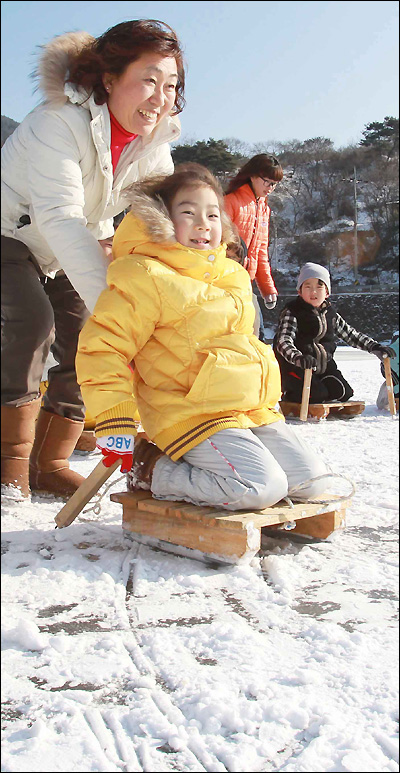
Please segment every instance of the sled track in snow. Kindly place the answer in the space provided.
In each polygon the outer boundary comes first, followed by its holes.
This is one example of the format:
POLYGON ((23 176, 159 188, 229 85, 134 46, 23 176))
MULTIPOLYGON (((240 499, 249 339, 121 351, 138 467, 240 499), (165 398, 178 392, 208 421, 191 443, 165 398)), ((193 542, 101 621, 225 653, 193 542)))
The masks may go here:
MULTIPOLYGON (((152 704, 151 711, 161 714, 171 726, 171 735, 176 735, 176 726, 181 730, 183 742, 187 735, 187 745, 184 752, 179 752, 179 769, 184 770, 215 771, 227 772, 228 768, 213 754, 207 748, 199 732, 193 733, 184 714, 172 699, 173 693, 157 670, 153 661, 143 651, 137 637, 137 632, 146 628, 159 626, 166 627, 175 625, 191 627, 211 622, 213 618, 196 618, 160 619, 148 625, 139 623, 135 613, 136 607, 131 604, 135 597, 135 586, 137 581, 138 567, 138 557, 142 546, 138 546, 132 550, 136 556, 128 555, 124 563, 129 565, 129 571, 126 582, 125 607, 130 627, 132 639, 130 643, 125 645, 135 667, 143 676, 152 676, 155 680, 157 686, 147 688, 147 700, 152 704)), ((142 747, 141 761, 143 766, 137 770, 153 770, 147 766, 148 760, 144 759, 142 747)), ((169 747, 163 755, 170 754, 173 750, 169 747)), ((138 748, 140 749, 143 742, 139 741, 138 748)))
MULTIPOLYGON (((63 720, 77 736, 97 770, 135 771, 238 771, 235 750, 242 734, 260 743, 254 729, 244 730, 226 719, 224 709, 216 698, 216 719, 212 716, 213 701, 200 710, 203 692, 208 693, 211 685, 217 696, 227 682, 243 641, 251 651, 263 641, 273 659, 277 628, 283 642, 286 636, 302 645, 304 616, 319 620, 341 606, 328 603, 328 597, 314 597, 314 591, 329 583, 329 569, 294 592, 289 606, 283 597, 281 608, 279 579, 273 580, 262 560, 255 559, 252 568, 198 562, 190 557, 174 556, 159 549, 127 539, 111 541, 106 527, 91 521, 77 532, 72 545, 65 550, 66 560, 75 555, 74 570, 85 578, 85 566, 100 569, 99 557, 107 580, 105 596, 97 596, 93 571, 86 584, 78 580, 59 604, 53 596, 53 602, 37 609, 38 630, 44 635, 73 637, 70 660, 61 660, 60 669, 74 661, 74 651, 88 653, 97 645, 110 664, 116 651, 123 667, 101 680, 79 668, 65 671, 64 683, 48 674, 39 654, 25 675, 35 688, 31 702, 30 720, 43 718, 50 729, 57 726, 57 695, 65 695, 71 709, 71 720, 63 720)), ((310 733, 295 728, 274 751, 260 751, 261 770, 278 772, 310 746, 310 733)), ((232 713, 235 722, 248 701, 257 701, 257 680, 244 669, 242 677, 236 680, 232 713)), ((259 558, 269 557, 277 546, 293 556, 302 551, 304 540, 287 541, 285 533, 268 536, 259 558)), ((35 544, 36 551, 48 565, 57 557, 58 539, 35 544)), ((357 628, 356 621, 340 622, 349 631, 357 628)), ((29 567, 22 552, 18 568, 29 567)), ((19 714, 12 716, 12 706, 7 706, 10 712, 9 721, 19 721, 19 714)), ((32 544, 26 543, 27 556, 32 550, 32 544)), ((329 555, 325 554, 323 562, 330 564, 329 555)))
MULTIPOLYGON (((179 692, 182 669, 178 655, 162 669, 153 657, 147 640, 164 628, 166 636, 176 636, 176 631, 200 630, 216 621, 223 611, 230 624, 235 625, 239 617, 245 625, 260 633, 267 632, 247 602, 230 588, 225 566, 215 564, 203 565, 211 581, 210 591, 207 579, 200 592, 180 586, 171 595, 169 611, 163 603, 155 615, 154 610, 158 588, 157 580, 159 567, 162 573, 163 558, 167 558, 169 575, 173 577, 181 571, 182 563, 192 562, 195 567, 202 565, 190 558, 176 557, 152 547, 126 541, 116 549, 122 557, 119 578, 114 581, 111 605, 102 616, 93 614, 90 603, 85 602, 82 610, 78 599, 70 603, 46 606, 38 611, 38 629, 44 634, 95 638, 99 633, 110 634, 115 631, 122 637, 122 644, 132 665, 123 679, 100 685, 91 683, 88 679, 56 685, 31 673, 28 678, 38 691, 36 704, 52 722, 51 695, 68 691, 70 699, 74 690, 93 694, 93 702, 86 706, 79 705, 79 697, 76 703, 75 720, 81 728, 80 732, 100 769, 130 771, 216 771, 226 773, 236 769, 235 765, 219 758, 209 746, 210 732, 197 727, 179 704, 179 692), (149 596, 136 593, 141 567, 145 576, 150 562, 152 580, 149 596), (153 736, 152 720, 163 729, 158 742, 153 736)), ((97 524, 90 523, 90 539, 74 544, 88 562, 97 562, 97 548, 103 543, 104 529, 97 524)), ((197 670, 218 665, 215 659, 190 651, 185 639, 181 644, 197 670)), ((54 557, 54 545, 41 543, 36 546, 49 561, 54 557)))
MULTIPOLYGON (((207 741, 199 732, 193 733, 188 718, 174 699, 175 688, 167 683, 154 660, 145 650, 149 649, 141 640, 143 633, 156 629, 188 629, 212 623, 223 609, 234 622, 237 615, 245 624, 260 634, 268 634, 268 626, 263 625, 246 601, 236 592, 229 591, 224 577, 224 585, 218 588, 214 587, 210 596, 207 592, 203 594, 210 608, 209 615, 171 617, 160 615, 146 623, 141 621, 140 607, 151 605, 151 597, 136 595, 136 588, 140 573, 140 562, 153 553, 162 552, 157 548, 140 545, 136 545, 124 560, 125 568, 129 567, 126 577, 125 607, 132 639, 126 646, 134 666, 142 675, 150 676, 156 681, 156 687, 148 688, 147 699, 151 705, 151 711, 159 712, 171 725, 171 732, 176 732, 178 726, 182 738, 187 737, 186 749, 174 755, 175 759, 171 769, 202 771, 230 771, 236 769, 220 759, 207 748, 207 741)), ((278 771, 293 755, 297 755, 308 744, 301 731, 294 738, 292 744, 279 750, 280 766, 265 760, 263 771, 278 771)), ((141 770, 153 770, 146 766, 146 755, 140 753, 141 738, 134 741, 137 757, 143 766, 141 770)), ((195 657, 200 665, 212 666, 217 665, 217 660, 195 657)), ((158 754, 165 751, 164 757, 171 756, 172 748, 166 749, 161 746, 156 750, 158 754)), ((267 579, 255 573, 255 579, 267 579)), ((178 556, 178 560, 188 560, 178 556)), ((220 565, 217 570, 224 571, 220 565)), ((167 664, 166 671, 170 670, 167 664)))
MULTIPOLYGON (((229 768, 214 754, 207 747, 206 742, 198 731, 195 732, 184 713, 174 700, 174 688, 168 685, 154 661, 145 651, 140 639, 142 633, 154 628, 192 628, 212 623, 222 608, 235 615, 239 615, 249 626, 261 633, 267 632, 258 619, 243 601, 225 587, 213 588, 213 595, 203 594, 211 608, 209 615, 169 617, 160 616, 146 623, 140 621, 140 608, 151 603, 147 598, 135 595, 141 560, 140 553, 141 549, 148 554, 160 552, 157 548, 147 546, 135 545, 125 559, 124 566, 126 570, 125 599, 125 608, 131 634, 130 642, 125 645, 134 666, 141 675, 153 677, 156 686, 145 688, 147 694, 146 699, 151 705, 151 711, 161 714, 171 726, 171 734, 175 734, 178 726, 183 741, 186 737, 187 748, 177 754, 173 768, 185 770, 229 772, 229 768)), ((152 770, 147 766, 149 754, 143 754, 143 739, 132 739, 137 758, 143 767, 138 770, 152 770)), ((196 657, 197 662, 201 665, 212 666, 217 664, 213 659, 196 657)), ((168 748, 163 756, 170 756, 174 749, 168 748)), ((162 746, 157 749, 158 755, 164 751, 162 746)), ((186 561, 187 559, 178 556, 178 560, 186 561)), ((277 770, 274 765, 270 770, 277 770)), ((118 729, 119 736, 122 730, 118 729)), ((186 595, 184 590, 181 595, 186 595)))

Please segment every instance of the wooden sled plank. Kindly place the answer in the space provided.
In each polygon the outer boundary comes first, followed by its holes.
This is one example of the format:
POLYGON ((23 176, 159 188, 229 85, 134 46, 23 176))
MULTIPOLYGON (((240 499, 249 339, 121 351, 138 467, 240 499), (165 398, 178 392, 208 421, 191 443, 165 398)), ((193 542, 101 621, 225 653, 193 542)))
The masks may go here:
POLYGON ((122 494, 111 494, 111 500, 123 503, 123 518, 122 529, 202 552, 218 559, 224 557, 234 563, 243 558, 252 558, 260 548, 260 533, 252 524, 239 521, 229 523, 218 519, 220 511, 210 508, 195 508, 185 503, 154 500, 150 496, 146 499, 136 499, 136 492, 126 492, 122 494))
POLYGON ((218 565, 235 565, 241 563, 247 563, 253 557, 253 553, 248 559, 245 558, 236 560, 231 557, 213 553, 209 553, 162 540, 157 537, 147 536, 124 529, 124 536, 128 539, 157 551, 195 560, 211 566, 218 565))
MULTIPOLYGON (((302 519, 332 511, 335 502, 325 503, 325 498, 320 496, 317 501, 294 504, 293 508, 284 500, 271 507, 255 511, 230 511, 209 507, 201 507, 179 501, 160 500, 154 499, 149 491, 138 490, 131 492, 118 492, 110 495, 111 500, 121 503, 126 511, 139 509, 144 512, 159 515, 169 512, 179 518, 183 518, 196 524, 200 521, 210 524, 215 528, 219 527, 224 528, 231 526, 235 529, 240 528, 249 523, 254 523, 257 528, 302 519), (292 517, 295 512, 296 518, 292 517)), ((339 505, 346 507, 351 503, 349 498, 339 505)))
MULTIPOLYGON (((288 536, 295 534, 316 539, 325 539, 330 536, 333 532, 345 528, 346 518, 346 511, 344 507, 343 509, 331 511, 314 516, 310 516, 302 519, 296 519, 295 526, 291 526, 288 536)), ((268 531, 272 531, 277 528, 283 528, 272 525, 263 529, 263 533, 267 533, 268 531)))
MULTIPOLYGON (((344 515, 339 517, 334 509, 334 503, 319 502, 295 504, 293 508, 286 502, 280 502, 270 508, 254 512, 244 511, 230 512, 209 507, 198 507, 182 502, 159 500, 153 499, 149 491, 111 493, 111 500, 123 505, 123 519, 122 528, 136 535, 141 540, 150 538, 197 551, 217 560, 233 563, 251 560, 260 549, 262 528, 276 526, 295 521, 298 533, 323 539, 344 523, 344 515), (301 527, 307 522, 310 526, 301 527)), ((343 514, 350 500, 339 503, 343 514)))
MULTIPOLYGON (((344 402, 314 403, 308 405, 308 413, 307 418, 314 418, 319 419, 326 418, 330 413, 350 416, 359 415, 365 410, 365 401, 346 401, 344 402)), ((301 405, 302 404, 284 401, 279 403, 283 415, 288 417, 292 416, 296 418, 300 417, 301 405)))
POLYGON ((328 512, 317 516, 313 516, 297 522, 293 532, 300 535, 312 537, 318 539, 325 539, 331 535, 334 531, 344 528, 346 520, 345 517, 346 512, 344 508, 343 509, 328 512))
POLYGON ((365 406, 365 401, 347 401, 349 402, 339 403, 340 404, 335 403, 330 405, 330 413, 336 414, 342 414, 350 416, 355 415, 359 415, 364 412, 365 406))

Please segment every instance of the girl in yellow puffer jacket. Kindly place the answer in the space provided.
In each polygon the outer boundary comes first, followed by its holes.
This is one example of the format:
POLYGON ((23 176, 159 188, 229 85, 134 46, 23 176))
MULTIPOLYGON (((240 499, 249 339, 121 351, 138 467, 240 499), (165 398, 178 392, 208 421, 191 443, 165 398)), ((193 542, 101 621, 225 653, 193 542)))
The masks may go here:
POLYGON ((213 174, 198 164, 179 166, 173 175, 134 186, 131 192, 132 208, 117 230, 113 244, 113 260, 107 274, 108 289, 100 295, 93 314, 81 332, 76 363, 78 378, 86 407, 96 421, 97 444, 109 465, 117 458, 123 458, 121 469, 129 472, 130 486, 150 489, 155 497, 223 507, 229 510, 270 506, 303 484, 302 496, 317 496, 326 487, 313 479, 327 473, 324 463, 294 433, 276 408, 281 392, 279 368, 271 347, 261 343, 253 333, 254 313, 251 284, 247 271, 239 264, 226 257, 226 243, 233 240, 231 224, 223 208, 223 194, 213 174), (148 440, 133 441, 137 433, 135 414, 137 408, 148 440))

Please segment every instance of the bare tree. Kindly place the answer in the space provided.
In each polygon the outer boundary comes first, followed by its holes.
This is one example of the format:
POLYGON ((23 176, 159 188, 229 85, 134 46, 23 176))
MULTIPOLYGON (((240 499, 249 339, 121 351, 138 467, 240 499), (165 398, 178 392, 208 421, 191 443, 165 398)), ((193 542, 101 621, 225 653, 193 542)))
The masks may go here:
POLYGON ((251 154, 251 147, 248 143, 244 142, 237 138, 233 137, 222 138, 222 141, 225 145, 228 150, 231 154, 238 155, 245 159, 249 158, 251 154))

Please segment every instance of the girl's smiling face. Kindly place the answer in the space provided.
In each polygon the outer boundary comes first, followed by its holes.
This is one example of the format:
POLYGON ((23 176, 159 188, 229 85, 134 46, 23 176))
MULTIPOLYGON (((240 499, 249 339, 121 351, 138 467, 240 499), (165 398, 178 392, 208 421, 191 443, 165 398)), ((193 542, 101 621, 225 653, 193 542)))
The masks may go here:
POLYGON ((217 196, 213 190, 207 186, 195 188, 188 186, 180 189, 171 202, 170 212, 175 230, 176 240, 184 246, 196 249, 215 249, 221 244, 222 234, 221 215, 217 196))

